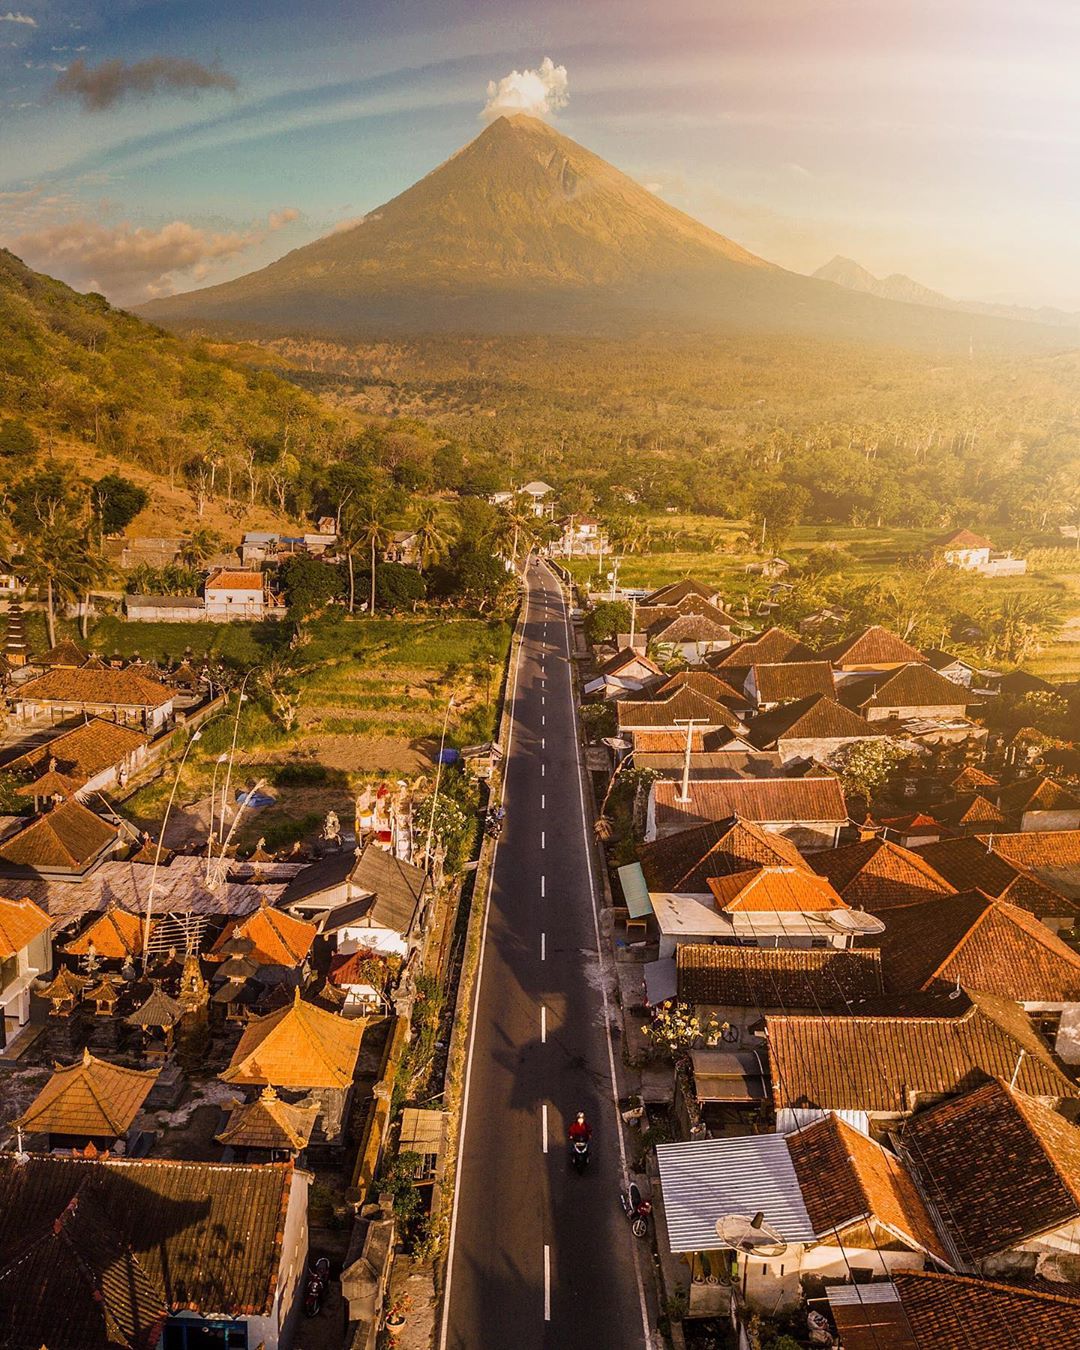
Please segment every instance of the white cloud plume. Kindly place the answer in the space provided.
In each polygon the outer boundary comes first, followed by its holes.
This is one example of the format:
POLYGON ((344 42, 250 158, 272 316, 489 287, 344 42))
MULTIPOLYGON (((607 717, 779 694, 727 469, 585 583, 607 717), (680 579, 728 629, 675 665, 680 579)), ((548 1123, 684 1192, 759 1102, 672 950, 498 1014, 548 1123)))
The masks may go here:
POLYGON ((33 27, 37 27, 37 21, 31 16, 21 12, 10 10, 0 15, 0 22, 6 22, 33 27))
POLYGON ((542 117, 565 107, 569 100, 567 67, 554 64, 550 57, 545 57, 538 68, 521 71, 515 69, 498 81, 489 81, 487 102, 482 115, 490 119, 509 113, 523 113, 542 117))

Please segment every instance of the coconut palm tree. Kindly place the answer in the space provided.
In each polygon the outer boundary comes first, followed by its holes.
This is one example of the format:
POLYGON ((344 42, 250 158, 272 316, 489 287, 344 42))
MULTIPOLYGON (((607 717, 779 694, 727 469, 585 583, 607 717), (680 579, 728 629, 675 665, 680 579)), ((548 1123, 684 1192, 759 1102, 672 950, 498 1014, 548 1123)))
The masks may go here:
POLYGON ((218 552, 222 543, 216 532, 207 528, 200 527, 189 534, 182 542, 180 552, 181 560, 187 567, 197 567, 218 552))
POLYGON ((83 533, 71 522, 62 518, 42 525, 28 540, 24 555, 27 580, 44 596, 47 636, 50 647, 56 644, 56 610, 58 605, 82 597, 96 582, 89 579, 95 570, 88 560, 91 550, 83 533))
POLYGON ((356 520, 357 542, 370 549, 370 615, 374 616, 376 607, 376 568, 378 552, 388 545, 390 534, 385 520, 386 508, 384 500, 373 494, 362 503, 356 520))
POLYGON ((452 531, 444 520, 437 504, 429 501, 418 512, 415 529, 416 537, 416 551, 421 573, 444 557, 453 537, 452 531))

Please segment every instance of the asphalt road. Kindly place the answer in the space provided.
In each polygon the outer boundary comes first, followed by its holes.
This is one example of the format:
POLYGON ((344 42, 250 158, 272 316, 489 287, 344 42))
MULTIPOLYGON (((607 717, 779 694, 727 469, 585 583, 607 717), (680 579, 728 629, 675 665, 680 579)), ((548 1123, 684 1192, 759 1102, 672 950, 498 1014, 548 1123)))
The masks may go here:
POLYGON ((619 1045, 612 1046, 605 1007, 593 886, 589 870, 564 597, 547 567, 530 566, 523 638, 512 696, 513 726, 504 781, 506 821, 495 859, 466 1086, 465 1118, 448 1271, 449 1288, 441 1345, 448 1350, 530 1350, 534 1347, 632 1350, 649 1345, 640 1269, 648 1270, 647 1244, 634 1239, 618 1202, 624 1166, 613 1085, 619 1045), (570 1166, 565 1131, 580 1108, 594 1127, 590 1173, 579 1177, 570 1166))

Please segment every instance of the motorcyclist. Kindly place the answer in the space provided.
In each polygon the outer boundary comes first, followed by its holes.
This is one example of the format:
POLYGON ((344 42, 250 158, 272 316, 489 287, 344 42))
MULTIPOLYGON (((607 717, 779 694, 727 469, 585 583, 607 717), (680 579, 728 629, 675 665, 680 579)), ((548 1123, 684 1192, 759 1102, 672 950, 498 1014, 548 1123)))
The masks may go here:
POLYGON ((591 1140, 592 1128, 587 1121, 583 1112, 579 1111, 568 1132, 571 1144, 582 1142, 588 1144, 591 1140))

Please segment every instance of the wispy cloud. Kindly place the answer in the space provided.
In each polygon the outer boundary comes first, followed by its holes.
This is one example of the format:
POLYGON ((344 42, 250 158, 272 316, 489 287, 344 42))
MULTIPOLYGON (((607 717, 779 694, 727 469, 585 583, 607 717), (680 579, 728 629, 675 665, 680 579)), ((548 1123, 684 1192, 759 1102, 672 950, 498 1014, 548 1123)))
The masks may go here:
POLYGON ((10 11, 0 14, 0 22, 5 22, 28 26, 37 28, 37 23, 36 19, 29 15, 18 11, 10 11))
POLYGON ((235 77, 215 66, 207 66, 186 58, 159 56, 131 64, 118 60, 106 61, 96 67, 90 67, 82 59, 74 61, 53 86, 53 92, 60 97, 78 98, 87 112, 104 111, 131 95, 145 97, 161 93, 195 94, 212 89, 235 91, 239 85, 235 77))
POLYGON ((521 71, 515 69, 498 81, 490 81, 487 90, 487 101, 482 116, 492 119, 504 114, 524 113, 542 117, 565 107, 569 101, 568 76, 565 65, 556 66, 550 57, 545 57, 538 68, 521 71))

